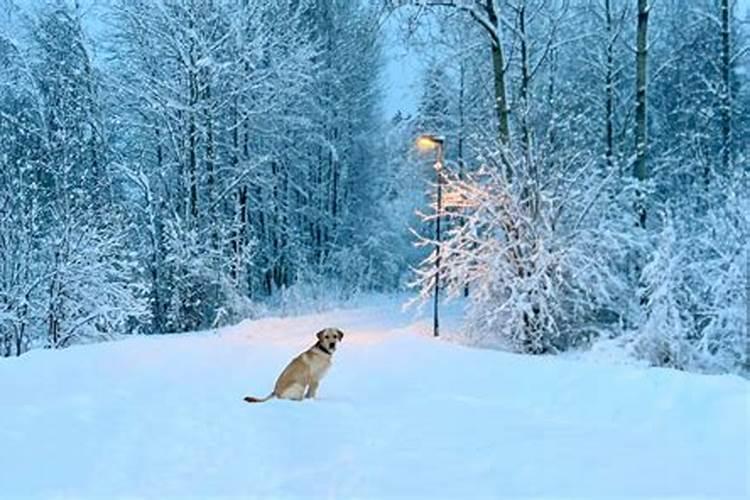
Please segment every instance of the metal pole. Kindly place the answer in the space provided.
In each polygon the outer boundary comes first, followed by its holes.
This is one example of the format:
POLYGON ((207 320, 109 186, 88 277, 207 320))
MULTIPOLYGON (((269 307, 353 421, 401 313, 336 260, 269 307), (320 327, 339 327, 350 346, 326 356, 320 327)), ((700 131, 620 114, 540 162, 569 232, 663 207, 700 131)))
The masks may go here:
POLYGON ((441 239, 441 224, 442 198, 442 180, 443 158, 443 145, 441 141, 437 145, 437 160, 435 165, 437 177, 437 199, 436 210, 437 210, 435 227, 436 253, 436 261, 434 295, 434 312, 433 310, 434 321, 433 328, 435 337, 439 337, 439 302, 441 259, 440 247, 441 239))

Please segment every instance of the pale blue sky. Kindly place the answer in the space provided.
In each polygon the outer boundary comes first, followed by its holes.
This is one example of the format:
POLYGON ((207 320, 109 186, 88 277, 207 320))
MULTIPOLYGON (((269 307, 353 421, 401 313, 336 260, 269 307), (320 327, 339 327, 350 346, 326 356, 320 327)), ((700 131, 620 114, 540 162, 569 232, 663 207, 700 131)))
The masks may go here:
POLYGON ((387 119, 393 116, 399 111, 406 113, 414 113, 416 109, 417 96, 419 92, 420 77, 426 56, 403 42, 400 32, 399 20, 395 16, 391 16, 382 27, 383 35, 387 38, 384 44, 385 50, 385 59, 384 70, 381 75, 384 97, 383 110, 387 119))

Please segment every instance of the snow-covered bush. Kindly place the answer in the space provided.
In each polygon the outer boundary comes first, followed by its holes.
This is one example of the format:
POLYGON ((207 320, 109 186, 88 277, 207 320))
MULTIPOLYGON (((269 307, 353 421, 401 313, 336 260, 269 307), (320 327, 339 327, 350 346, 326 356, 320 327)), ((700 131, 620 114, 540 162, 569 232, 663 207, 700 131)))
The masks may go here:
POLYGON ((643 320, 637 333, 626 337, 634 354, 655 365, 694 371, 723 372, 747 372, 750 368, 750 342, 748 338, 748 296, 750 224, 747 215, 750 211, 750 200, 737 184, 734 188, 728 187, 724 204, 710 210, 698 222, 677 224, 669 212, 665 217, 658 244, 650 261, 644 268, 642 273, 643 295, 646 300, 643 320))
POLYGON ((709 299, 702 310, 701 316, 705 317, 705 324, 698 342, 701 368, 712 371, 740 371, 750 374, 750 197, 746 188, 741 191, 728 193, 725 205, 708 213, 705 224, 711 229, 700 234, 700 246, 708 257, 697 276, 702 278, 709 299))
POLYGON ((37 320, 48 332, 43 344, 49 347, 64 347, 77 343, 107 339, 122 333, 133 333, 132 324, 141 324, 147 317, 149 312, 145 292, 135 278, 137 265, 132 256, 125 248, 123 234, 113 226, 105 227, 94 223, 82 224, 71 223, 50 231, 44 247, 50 254, 45 261, 50 263, 45 270, 49 280, 44 295, 45 310, 40 312, 37 320))
POLYGON ((685 269, 688 262, 687 256, 678 244, 674 224, 670 215, 666 214, 663 228, 652 259, 642 270, 640 295, 644 298, 644 316, 633 347, 637 357, 643 358, 654 365, 678 368, 682 369, 694 363, 691 350, 685 341, 696 328, 695 321, 688 308, 697 301, 690 288, 685 287, 685 269))

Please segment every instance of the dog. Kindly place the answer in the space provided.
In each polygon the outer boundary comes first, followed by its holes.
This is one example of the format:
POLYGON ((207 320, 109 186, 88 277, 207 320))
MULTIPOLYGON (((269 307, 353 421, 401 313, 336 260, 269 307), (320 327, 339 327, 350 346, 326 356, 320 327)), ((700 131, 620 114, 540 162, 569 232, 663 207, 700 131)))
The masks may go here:
POLYGON ((305 398, 315 398, 320 382, 332 364, 332 358, 338 343, 342 341, 344 335, 341 330, 334 328, 326 328, 316 333, 317 341, 313 346, 293 359, 282 372, 276 382, 273 392, 264 398, 245 397, 244 401, 251 403, 257 403, 264 402, 272 398, 285 399, 299 401, 305 398))

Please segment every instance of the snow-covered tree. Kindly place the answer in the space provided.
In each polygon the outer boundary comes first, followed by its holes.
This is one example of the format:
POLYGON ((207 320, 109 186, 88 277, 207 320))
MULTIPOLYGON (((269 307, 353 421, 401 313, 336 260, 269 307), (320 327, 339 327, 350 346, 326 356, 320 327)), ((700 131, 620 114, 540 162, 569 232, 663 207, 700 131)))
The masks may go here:
MULTIPOLYGON (((554 352, 588 340, 597 329, 591 322, 597 314, 607 311, 619 312, 622 306, 617 304, 623 294, 624 282, 618 275, 616 264, 630 244, 618 225, 596 216, 596 210, 607 200, 603 194, 607 178, 582 186, 564 176, 558 176, 532 194, 528 188, 531 180, 515 175, 523 188, 508 182, 503 164, 511 161, 514 173, 526 172, 523 159, 518 159, 500 148, 500 152, 485 153, 481 168, 462 179, 454 172, 446 174, 443 217, 454 221, 445 240, 440 244, 444 279, 450 294, 459 295, 467 282, 471 288, 470 332, 474 342, 530 353, 554 352)), ((424 295, 431 293, 432 269, 435 257, 432 253, 425 261, 418 282, 424 295)), ((593 162, 568 165, 578 176, 594 171, 593 162)), ((438 243, 429 238, 422 238, 421 245, 433 245, 438 243)))

